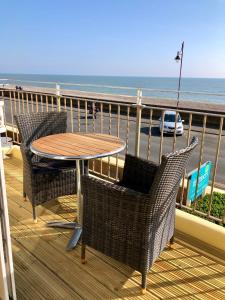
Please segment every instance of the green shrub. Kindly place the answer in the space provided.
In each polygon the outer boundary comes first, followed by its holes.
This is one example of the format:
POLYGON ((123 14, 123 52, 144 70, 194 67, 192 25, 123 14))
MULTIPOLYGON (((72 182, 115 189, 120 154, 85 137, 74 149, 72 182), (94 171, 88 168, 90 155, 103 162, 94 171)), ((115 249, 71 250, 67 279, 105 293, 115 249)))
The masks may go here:
MULTIPOLYGON (((216 192, 213 192, 213 197, 211 209, 211 215, 218 218, 222 218, 224 214, 225 208, 225 194, 220 193, 216 192)), ((196 207, 196 209, 205 213, 207 213, 209 209, 210 194, 208 194, 203 197, 203 198, 198 199, 196 207)))

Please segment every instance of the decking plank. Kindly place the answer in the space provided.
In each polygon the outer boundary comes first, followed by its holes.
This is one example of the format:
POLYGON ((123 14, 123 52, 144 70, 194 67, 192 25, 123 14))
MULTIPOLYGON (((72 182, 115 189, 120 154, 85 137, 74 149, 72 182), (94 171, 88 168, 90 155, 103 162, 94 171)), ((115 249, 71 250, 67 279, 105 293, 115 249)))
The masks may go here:
POLYGON ((13 244, 14 255, 14 259, 16 267, 17 272, 19 272, 26 280, 25 284, 28 290, 29 290, 31 286, 34 290, 38 291, 39 296, 40 294, 43 299, 52 299, 50 298, 59 299, 75 299, 82 300, 82 298, 64 282, 57 277, 54 273, 37 259, 29 252, 23 247, 23 243, 19 243, 16 239, 13 244))

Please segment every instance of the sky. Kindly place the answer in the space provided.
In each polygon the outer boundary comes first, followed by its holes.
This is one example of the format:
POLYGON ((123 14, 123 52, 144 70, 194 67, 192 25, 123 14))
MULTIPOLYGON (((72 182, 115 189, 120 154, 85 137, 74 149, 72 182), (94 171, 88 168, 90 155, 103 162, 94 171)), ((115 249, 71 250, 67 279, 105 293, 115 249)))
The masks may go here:
POLYGON ((204 77, 225 78, 225 0, 102 0, 40 0, 36 1, 20 0, 0 0, 1 15, 0 20, 0 73, 56 74, 132 76, 153 76, 176 77, 180 67, 174 60, 176 53, 180 49, 182 41, 184 41, 183 69, 183 77, 204 77))

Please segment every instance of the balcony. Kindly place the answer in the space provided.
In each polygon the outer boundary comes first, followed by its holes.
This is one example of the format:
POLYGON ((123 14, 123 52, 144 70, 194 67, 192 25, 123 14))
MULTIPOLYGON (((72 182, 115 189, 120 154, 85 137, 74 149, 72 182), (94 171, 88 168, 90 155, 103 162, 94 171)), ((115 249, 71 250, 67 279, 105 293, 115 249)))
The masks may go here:
POLYGON ((12 155, 10 159, 4 159, 11 230, 16 285, 18 299, 121 299, 208 299, 223 299, 225 295, 225 267, 220 259, 202 251, 196 247, 192 246, 182 239, 177 238, 174 250, 165 249, 152 268, 148 276, 147 294, 141 296, 140 287, 141 275, 130 268, 89 248, 87 252, 87 264, 83 265, 80 261, 80 245, 70 252, 65 251, 65 247, 71 234, 71 230, 46 228, 46 222, 53 219, 73 220, 76 209, 76 203, 73 196, 61 198, 57 201, 53 201, 38 208, 38 224, 33 223, 30 202, 22 199, 22 161, 12 155))
MULTIPOLYGON (((22 195, 22 160, 17 151, 12 151, 8 158, 4 160, 8 199, 16 285, 18 299, 115 299, 119 298, 144 299, 221 299, 225 298, 225 279, 224 252, 209 246, 214 242, 215 236, 208 235, 208 240, 203 242, 188 233, 199 231, 195 227, 189 228, 189 232, 182 233, 177 230, 174 250, 166 249, 153 266, 148 275, 147 293, 142 296, 140 287, 141 275, 130 268, 97 252, 90 248, 87 249, 87 264, 83 265, 80 260, 80 244, 73 250, 68 252, 64 249, 71 234, 71 230, 50 228, 45 225, 50 220, 60 219, 72 221, 76 213, 76 202, 74 196, 60 198, 38 207, 38 224, 34 223, 32 219, 32 209, 29 201, 24 201, 22 195)), ((69 96, 68 92, 63 96, 56 96, 51 89, 44 94, 42 90, 17 92, 12 89, 2 90, 2 98, 5 102, 7 135, 11 136, 14 144, 19 144, 20 140, 13 118, 14 114, 23 112, 65 110, 68 114, 68 131, 104 132, 120 136, 128 143, 124 153, 132 152, 148 159, 160 160, 163 153, 180 147, 189 141, 191 135, 196 134, 200 137, 200 144, 197 152, 191 162, 191 168, 199 168, 207 154, 215 164, 212 174, 212 180, 208 189, 211 194, 217 188, 223 188, 223 171, 224 153, 220 154, 220 149, 223 142, 223 115, 208 112, 191 111, 184 108, 180 112, 185 116, 185 135, 181 138, 174 135, 170 140, 162 134, 155 133, 158 125, 158 117, 163 115, 165 108, 147 106, 138 110, 132 101, 124 102, 104 99, 98 100, 91 97, 69 96), (99 106, 99 114, 96 119, 88 114, 88 108, 99 106), (205 145, 209 145, 214 149, 209 151, 205 145), (213 126, 207 126, 208 119, 213 126), (140 125, 136 122, 139 117, 140 125)), ((91 165, 91 173, 111 181, 119 179, 123 160, 123 155, 95 161, 91 165)), ((184 201, 186 185, 186 177, 181 181, 180 196, 177 203, 177 208, 188 210, 221 224, 224 219, 213 216, 210 211, 203 213, 194 208, 190 208, 184 201)), ((189 220, 191 225, 191 215, 187 214, 189 220)), ((224 227, 217 225, 220 229, 224 227)))

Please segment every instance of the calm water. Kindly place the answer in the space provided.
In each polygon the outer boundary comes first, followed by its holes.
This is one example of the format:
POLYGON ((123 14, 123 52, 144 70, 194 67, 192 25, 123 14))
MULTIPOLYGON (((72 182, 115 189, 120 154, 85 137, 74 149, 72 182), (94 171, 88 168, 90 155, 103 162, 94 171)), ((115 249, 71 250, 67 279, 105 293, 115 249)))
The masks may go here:
MULTIPOLYGON (((61 87, 67 89, 72 89, 95 92, 109 93, 113 94, 136 95, 136 88, 142 88, 143 90, 143 96, 150 96, 156 98, 154 99, 161 98, 176 99, 177 93, 169 91, 171 90, 176 90, 178 85, 178 78, 136 77, 105 76, 87 76, 65 75, 51 75, 17 74, 0 74, 0 78, 6 78, 10 80, 7 82, 17 85, 32 85, 50 87, 55 87, 54 82, 73 84, 81 84, 81 86, 71 85, 65 85, 61 84, 61 87), (90 86, 85 86, 88 85, 104 85, 116 87, 129 87, 132 89, 124 88, 98 87, 90 86), (52 84, 40 83, 26 83, 23 81, 33 81, 52 82, 52 84), (167 90, 164 92, 144 90, 145 89, 167 90), (17 82, 14 80, 20 80, 23 82, 17 82)), ((207 102, 225 104, 225 84, 225 79, 190 78, 182 78, 181 89, 182 92, 179 98, 183 101, 188 100, 199 102, 207 102), (202 92, 207 94, 193 94, 184 93, 184 91, 202 92), (209 93, 219 93, 224 94, 223 96, 207 95, 209 93)), ((0 84, 4 82, 0 80, 0 84)))

